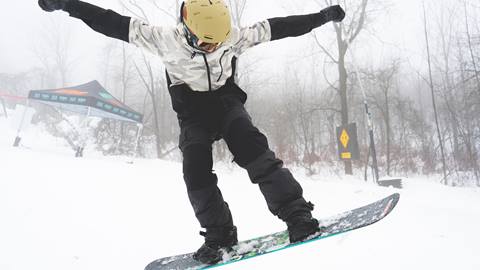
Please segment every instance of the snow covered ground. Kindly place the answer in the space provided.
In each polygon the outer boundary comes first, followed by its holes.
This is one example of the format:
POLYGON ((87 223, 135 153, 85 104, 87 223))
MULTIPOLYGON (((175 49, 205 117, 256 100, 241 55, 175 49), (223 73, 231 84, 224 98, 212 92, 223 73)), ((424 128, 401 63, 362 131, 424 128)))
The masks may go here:
MULTIPOLYGON (((199 228, 186 196, 179 163, 159 160, 138 160, 133 164, 126 163, 127 158, 104 157, 86 150, 84 159, 76 159, 61 139, 56 139, 33 127, 23 136, 23 147, 11 148, 15 135, 5 119, 0 117, 0 270, 46 269, 51 270, 141 269, 152 260, 164 256, 193 251, 201 245, 202 239, 198 234, 199 228)), ((353 232, 227 266, 223 269, 436 269, 480 269, 480 190, 471 188, 452 188, 439 185, 435 179, 415 178, 406 180, 399 204, 392 214, 379 223, 353 232)), ((285 229, 284 225, 269 213, 258 188, 250 183, 245 172, 239 169, 231 169, 220 164, 216 168, 224 196, 230 204, 241 240, 285 229)), ((315 215, 320 219, 376 200, 397 190, 375 186, 354 178, 340 179, 334 175, 307 177, 299 171, 295 174, 305 189, 305 197, 316 204, 315 215)))

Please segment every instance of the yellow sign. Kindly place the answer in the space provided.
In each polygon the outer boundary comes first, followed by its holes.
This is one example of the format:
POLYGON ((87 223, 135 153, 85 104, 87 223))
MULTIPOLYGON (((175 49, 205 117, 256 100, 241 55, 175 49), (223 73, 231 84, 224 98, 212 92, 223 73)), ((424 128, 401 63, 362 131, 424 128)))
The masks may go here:
POLYGON ((343 152, 345 153, 341 153, 341 158, 344 159, 352 159, 352 154, 349 152, 343 152))
POLYGON ((339 158, 342 160, 360 160, 360 153, 358 145, 357 130, 355 122, 347 125, 343 125, 339 127, 337 127, 336 132, 338 148, 339 158))
POLYGON ((348 148, 348 145, 350 138, 346 130, 344 128, 343 130, 340 137, 340 141, 342 144, 344 148, 348 148))

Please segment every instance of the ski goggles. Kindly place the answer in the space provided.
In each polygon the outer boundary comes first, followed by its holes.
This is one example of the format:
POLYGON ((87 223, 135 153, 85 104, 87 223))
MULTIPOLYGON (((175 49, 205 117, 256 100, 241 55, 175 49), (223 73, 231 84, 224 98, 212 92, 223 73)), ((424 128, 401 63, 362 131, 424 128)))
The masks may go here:
POLYGON ((184 23, 184 27, 187 35, 187 38, 191 46, 192 46, 196 49, 206 52, 210 53, 213 52, 220 47, 222 43, 210 43, 204 42, 201 40, 194 34, 188 29, 188 28, 184 23))
POLYGON ((213 52, 218 49, 221 45, 221 43, 207 43, 199 40, 197 44, 197 48, 201 50, 209 53, 213 52))

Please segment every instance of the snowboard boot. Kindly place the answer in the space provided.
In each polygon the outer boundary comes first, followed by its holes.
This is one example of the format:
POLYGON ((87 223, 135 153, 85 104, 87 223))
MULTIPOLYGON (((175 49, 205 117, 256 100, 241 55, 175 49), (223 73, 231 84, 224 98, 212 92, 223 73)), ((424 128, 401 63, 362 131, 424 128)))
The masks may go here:
POLYGON ((308 203, 296 205, 296 207, 292 207, 292 212, 284 219, 288 227, 290 243, 294 243, 303 241, 316 234, 320 231, 319 223, 317 219, 313 218, 311 212, 314 206, 312 203, 308 202, 308 203))
POLYGON ((237 234, 237 228, 234 226, 232 227, 206 228, 206 232, 200 232, 201 235, 205 237, 205 243, 194 253, 193 258, 198 261, 205 264, 215 264, 222 260, 222 249, 230 250, 230 248, 238 243, 237 234))
POLYGON ((311 236, 315 235, 316 233, 320 232, 319 223, 317 219, 304 215, 306 216, 297 216, 291 219, 291 221, 287 222, 288 229, 289 235, 290 243, 294 243, 299 242, 306 240, 311 236))

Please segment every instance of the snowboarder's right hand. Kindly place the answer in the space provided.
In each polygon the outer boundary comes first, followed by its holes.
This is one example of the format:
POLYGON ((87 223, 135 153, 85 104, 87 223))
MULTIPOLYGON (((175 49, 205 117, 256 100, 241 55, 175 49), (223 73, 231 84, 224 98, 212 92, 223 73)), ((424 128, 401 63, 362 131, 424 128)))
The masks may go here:
POLYGON ((38 3, 41 8, 45 11, 50 12, 57 10, 64 10, 66 7, 67 3, 71 1, 72 0, 38 0, 38 3))

